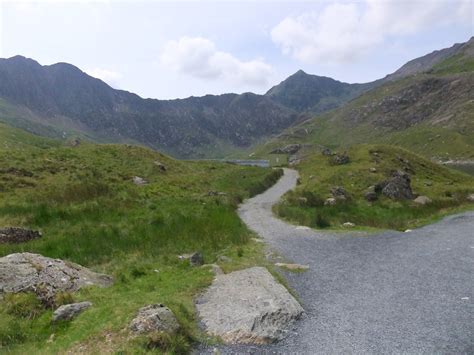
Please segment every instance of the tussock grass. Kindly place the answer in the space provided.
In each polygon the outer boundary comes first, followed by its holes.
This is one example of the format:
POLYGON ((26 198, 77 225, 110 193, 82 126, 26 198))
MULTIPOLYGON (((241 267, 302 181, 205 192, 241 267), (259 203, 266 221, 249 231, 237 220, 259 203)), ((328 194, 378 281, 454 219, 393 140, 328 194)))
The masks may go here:
POLYGON ((33 295, 22 295, 0 301, 0 342, 2 349, 14 353, 52 353, 81 349, 94 353, 123 351, 133 353, 147 352, 162 346, 162 351, 179 353, 187 350, 192 342, 206 340, 196 326, 193 297, 211 282, 213 276, 208 268, 191 268, 188 262, 179 260, 178 255, 201 250, 206 263, 214 263, 218 255, 230 255, 233 261, 227 265, 228 270, 258 263, 261 253, 250 239, 251 234, 237 216, 235 209, 239 202, 266 189, 281 176, 282 171, 212 162, 189 162, 177 161, 151 150, 135 146, 82 144, 76 147, 68 147, 51 140, 46 140, 0 125, 0 136, 6 140, 0 147, 0 226, 21 226, 41 230, 44 237, 24 244, 0 244, 0 256, 18 252, 32 252, 55 258, 62 258, 114 276, 116 281, 112 288, 87 288, 74 295, 60 295, 59 303, 88 300, 94 305, 70 323, 51 325, 51 310, 36 307, 33 295), (174 311, 182 326, 182 332, 171 337, 160 336, 136 338, 130 336, 126 327, 139 308, 150 303, 164 303, 174 311), (138 186, 132 183, 133 176, 139 176, 148 181, 148 185, 138 186), (155 162, 164 164, 167 171, 162 171, 155 162), (223 192, 216 196, 209 191, 223 192), (103 340, 111 338, 112 343, 103 340))

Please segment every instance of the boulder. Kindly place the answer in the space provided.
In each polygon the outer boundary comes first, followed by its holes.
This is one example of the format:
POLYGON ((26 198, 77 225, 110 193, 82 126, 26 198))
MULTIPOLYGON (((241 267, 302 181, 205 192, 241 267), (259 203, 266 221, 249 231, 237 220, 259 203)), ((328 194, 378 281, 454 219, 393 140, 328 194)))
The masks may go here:
POLYGON ((386 196, 392 199, 403 200, 413 199, 413 193, 411 187, 411 181, 410 176, 406 173, 402 171, 395 171, 390 179, 387 180, 380 183, 375 186, 375 192, 381 192, 386 196))
POLYGON ((76 303, 64 305, 61 306, 54 311, 52 320, 53 322, 62 321, 67 321, 71 320, 88 308, 92 306, 92 302, 79 302, 81 303, 76 303))
POLYGON ((474 193, 471 193, 473 194, 469 194, 467 197, 467 200, 470 202, 474 202, 474 193))
POLYGON ((372 167, 368 170, 372 173, 378 172, 376 171, 378 170, 374 167, 372 167))
POLYGON ((375 189, 377 188, 374 186, 370 186, 364 194, 365 199, 370 202, 373 202, 377 200, 378 198, 378 196, 375 189))
POLYGON ((190 265, 194 267, 203 265, 204 263, 203 255, 199 252, 194 252, 196 253, 191 254, 189 258, 190 265))
POLYGON ((76 264, 58 259, 51 259, 38 254, 26 253, 16 253, 0 258, 0 294, 5 293, 34 292, 40 300, 49 305, 53 305, 56 293, 61 291, 68 292, 74 292, 85 286, 96 285, 101 287, 105 287, 111 285, 113 280, 110 276, 93 272, 86 268, 76 264))
POLYGON ((13 227, 9 227, 5 228, 0 228, 0 244, 5 243, 21 243, 25 242, 42 237, 41 232, 28 229, 13 227))
POLYGON ((134 176, 132 179, 133 183, 137 185, 145 185, 149 183, 143 178, 138 176, 134 176))
POLYGON ((301 148, 301 144, 290 144, 283 147, 277 148, 270 152, 270 154, 294 154, 298 152, 301 148))
POLYGON ((333 154, 331 150, 328 148, 324 148, 322 151, 322 155, 327 156, 331 156, 333 154))
POLYGON ((131 331, 140 334, 149 333, 159 331, 157 332, 175 333, 180 327, 180 326, 173 312, 167 307, 162 304, 154 304, 140 308, 136 316, 131 322, 129 327, 131 331))
POLYGON ((325 206, 332 206, 336 205, 337 202, 335 198, 327 198, 324 203, 325 206))
POLYGON ((415 203, 421 205, 425 205, 431 203, 432 201, 429 197, 425 196, 419 196, 412 201, 415 203))
POLYGON ((156 167, 157 166, 158 167, 160 171, 165 172, 166 172, 167 169, 166 166, 159 161, 155 161, 154 163, 156 167))
POLYGON ((336 154, 332 155, 331 162, 336 165, 342 165, 350 163, 350 159, 348 155, 345 153, 341 154, 336 154))
POLYGON ((340 186, 336 186, 331 188, 331 193, 336 200, 346 200, 348 197, 346 190, 342 187, 340 186))
POLYGON ((217 275, 212 284, 207 290, 197 301, 196 308, 204 326, 211 335, 220 337, 224 342, 229 343, 264 344, 279 340, 284 336, 286 328, 301 316, 303 310, 300 305, 282 285, 278 283, 270 273, 264 267, 255 267, 222 275, 217 275))

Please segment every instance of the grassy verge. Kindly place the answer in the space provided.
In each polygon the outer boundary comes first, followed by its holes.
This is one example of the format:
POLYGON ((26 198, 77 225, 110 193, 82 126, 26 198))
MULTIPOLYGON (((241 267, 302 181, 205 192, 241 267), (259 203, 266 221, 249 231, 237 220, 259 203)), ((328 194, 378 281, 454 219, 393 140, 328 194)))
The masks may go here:
POLYGON ((470 209, 474 207, 467 199, 468 194, 474 192, 474 178, 470 176, 433 163, 403 149, 380 145, 362 145, 350 147, 348 154, 352 162, 344 165, 332 165, 329 158, 319 153, 315 153, 305 158, 298 167, 301 175, 301 184, 293 191, 289 192, 275 209, 278 215, 292 222, 317 228, 340 228, 344 222, 355 223, 358 227, 385 228, 401 230, 422 225, 447 214, 470 209), (428 196, 433 202, 422 206, 410 201, 394 201, 381 195, 376 202, 367 202, 364 195, 368 188, 388 178, 393 170, 407 170, 411 176, 413 189, 416 194, 428 196), (333 186, 343 186, 350 198, 333 206, 324 206, 324 200, 332 195, 330 191, 333 186), (371 172, 372 167, 375 171, 371 172))
POLYGON ((282 171, 209 162, 187 162, 177 161, 147 149, 131 146, 82 144, 75 147, 67 147, 50 140, 41 140, 1 125, 0 135, 7 144, 0 146, 0 226, 22 226, 43 231, 43 238, 19 245, 0 245, 0 257, 15 252, 35 252, 49 257, 66 259, 114 276, 116 283, 108 289, 89 288, 71 296, 75 301, 88 300, 94 305, 71 323, 53 326, 50 322, 52 310, 39 307, 31 296, 8 297, 0 302, 0 345, 3 351, 14 353, 61 353, 66 351, 99 353, 123 351, 127 353, 146 352, 158 344, 162 350, 177 353, 186 352, 193 341, 207 341, 196 325, 193 297, 213 280, 210 268, 191 268, 188 263, 180 260, 178 255, 195 251, 203 252, 205 263, 214 263, 220 255, 230 256, 231 261, 222 266, 228 271, 261 262, 260 246, 250 240, 252 235, 236 215, 235 208, 243 199, 265 190, 279 178, 282 171), (181 333, 167 339, 132 338, 126 327, 139 308, 150 303, 164 303, 174 311, 182 326, 181 333), (141 177, 150 183, 139 186, 132 182, 133 175, 141 177), (167 167, 164 172, 157 162, 167 167))

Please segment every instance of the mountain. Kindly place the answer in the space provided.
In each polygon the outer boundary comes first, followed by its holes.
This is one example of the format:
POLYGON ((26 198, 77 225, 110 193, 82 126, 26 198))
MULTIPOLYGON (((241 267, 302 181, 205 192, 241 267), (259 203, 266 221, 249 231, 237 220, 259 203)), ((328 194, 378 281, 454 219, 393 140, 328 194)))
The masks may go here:
POLYGON ((165 100, 143 99, 137 95, 121 90, 115 90, 100 80, 89 76, 76 67, 66 63, 43 66, 31 59, 17 56, 12 58, 0 60, 0 99, 0 119, 14 125, 41 134, 48 132, 54 135, 73 132, 96 140, 113 141, 132 141, 165 151, 179 157, 196 157, 223 154, 222 150, 230 150, 248 145, 262 137, 277 133, 291 125, 298 120, 298 114, 293 110, 273 101, 267 97, 250 93, 239 95, 235 94, 213 95, 177 100, 165 100))
POLYGON ((271 88, 265 95, 275 101, 285 106, 300 112, 308 111, 314 113, 321 113, 335 108, 355 97, 364 91, 372 87, 372 83, 362 84, 350 84, 338 81, 331 78, 320 76, 310 75, 301 70, 295 73, 279 84, 271 88))
POLYGON ((311 117, 302 123, 291 127, 275 138, 256 150, 257 155, 265 155, 276 148, 295 143, 334 148, 346 148, 357 143, 382 143, 402 146, 431 158, 440 160, 455 159, 474 159, 474 39, 465 43, 456 45, 446 50, 439 51, 409 62, 393 74, 378 82, 378 86, 366 92, 335 110, 311 117))

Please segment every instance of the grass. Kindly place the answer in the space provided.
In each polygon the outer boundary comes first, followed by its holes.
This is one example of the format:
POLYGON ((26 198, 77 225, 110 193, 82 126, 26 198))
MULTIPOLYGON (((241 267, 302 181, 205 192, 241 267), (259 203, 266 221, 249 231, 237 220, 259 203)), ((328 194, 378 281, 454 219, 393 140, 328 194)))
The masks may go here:
POLYGON ((351 222, 359 226, 375 228, 387 228, 399 230, 416 227, 436 219, 443 215, 474 207, 467 199, 468 194, 474 192, 474 178, 470 176, 433 163, 404 149, 383 145, 358 145, 347 150, 352 162, 345 165, 331 165, 329 158, 319 153, 313 153, 306 157, 298 167, 301 177, 301 184, 293 191, 289 192, 275 208, 276 214, 295 223, 316 228, 341 228, 342 223, 351 222), (428 196, 433 202, 424 206, 417 205, 411 201, 395 201, 382 196, 375 202, 367 202, 364 197, 368 187, 387 179, 393 170, 407 170, 412 178, 412 188, 415 193, 428 196), (343 186, 351 198, 345 202, 339 202, 333 206, 324 206, 324 200, 331 196, 330 189, 335 186, 343 186), (370 172, 370 168, 375 168, 377 172, 370 172))
POLYGON ((17 299, 8 298, 0 302, 0 343, 3 351, 14 353, 53 353, 85 349, 89 352, 113 352, 138 353, 154 350, 160 343, 167 352, 185 352, 193 342, 208 340, 197 328, 192 298, 211 282, 213 277, 209 268, 191 268, 187 262, 179 260, 178 255, 201 250, 206 263, 214 263, 219 255, 229 255, 233 261, 223 266, 225 271, 262 263, 260 246, 250 240, 252 235, 234 212, 239 202, 268 188, 280 177, 282 171, 211 162, 189 162, 177 161, 154 151, 136 146, 80 144, 76 147, 70 147, 54 140, 40 138, 0 124, 0 226, 22 226, 40 230, 44 237, 24 244, 0 244, 0 256, 18 252, 35 252, 49 257, 66 259, 114 276, 116 283, 107 289, 89 288, 72 295, 62 295, 64 300, 91 301, 94 305, 71 323, 51 325, 51 309, 37 308, 34 297, 23 295, 17 299), (182 327, 182 331, 170 338, 160 336, 132 338, 127 330, 127 325, 140 307, 153 303, 164 303, 174 311, 182 327), (132 183, 132 176, 140 176, 150 183, 139 187, 132 183), (156 161, 166 165, 166 172, 160 169, 156 161), (214 196, 213 191, 222 193, 214 196))

